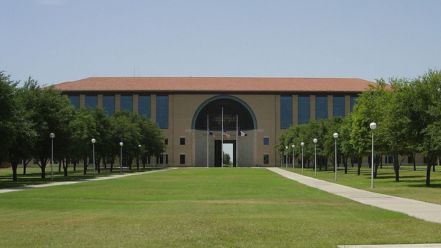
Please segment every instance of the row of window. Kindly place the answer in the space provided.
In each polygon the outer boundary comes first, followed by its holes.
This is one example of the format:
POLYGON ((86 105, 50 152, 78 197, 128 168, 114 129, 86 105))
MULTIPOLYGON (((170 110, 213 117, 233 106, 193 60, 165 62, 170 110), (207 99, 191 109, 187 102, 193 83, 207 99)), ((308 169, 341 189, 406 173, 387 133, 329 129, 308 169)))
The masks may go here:
MULTIPOLYGON (((169 161, 168 154, 164 153, 157 157, 156 158, 156 164, 161 165, 165 165, 169 164, 169 161)), ((180 154, 179 159, 181 165, 185 165, 186 163, 186 155, 184 154, 180 154)), ((147 157, 147 164, 152 164, 152 157, 148 156, 150 157, 147 157)))
MULTIPOLYGON (((156 119, 158 127, 165 129, 168 128, 168 96, 164 95, 160 95, 156 97, 156 119)), ((146 118, 151 118, 151 100, 150 95, 140 95, 138 98, 138 113, 142 116, 146 118)), ((115 95, 103 95, 103 109, 108 115, 112 115, 115 111, 115 95)), ((133 95, 121 95, 120 102, 120 110, 124 111, 133 112, 133 95)), ((85 107, 90 108, 96 108, 98 104, 98 100, 97 95, 85 95, 85 107)), ((74 107, 79 108, 80 106, 80 99, 79 95, 70 95, 69 97, 70 101, 74 107)))
MULTIPOLYGON (((292 99, 292 95, 281 95, 280 98, 280 127, 283 129, 289 128, 292 124, 293 116, 292 99)), ((298 98, 298 124, 304 124, 310 121, 310 95, 299 95, 298 98)), ((317 95, 316 97, 315 120, 328 119, 328 95, 317 95)), ((345 95, 337 95, 333 97, 333 116, 337 117, 341 117, 345 115, 345 95)), ((357 96, 350 96, 350 111, 352 112, 353 107, 356 102, 357 96)))

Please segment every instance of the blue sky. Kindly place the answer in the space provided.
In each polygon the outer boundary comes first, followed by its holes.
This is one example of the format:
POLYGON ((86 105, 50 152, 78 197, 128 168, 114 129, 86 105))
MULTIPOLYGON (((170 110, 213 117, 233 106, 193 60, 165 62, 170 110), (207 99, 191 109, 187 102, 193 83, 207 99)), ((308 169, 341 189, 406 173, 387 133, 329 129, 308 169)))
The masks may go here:
POLYGON ((2 11, 0 18, 1 33, 0 46, 0 70, 5 71, 15 79, 26 79, 29 75, 45 84, 74 80, 90 76, 263 76, 290 77, 358 77, 370 80, 394 77, 414 77, 422 74, 430 68, 441 70, 441 1, 417 0, 412 1, 398 0, 365 1, 357 0, 338 1, 226 0, 134 1, 112 0, 107 1, 79 0, 0 0, 2 11))

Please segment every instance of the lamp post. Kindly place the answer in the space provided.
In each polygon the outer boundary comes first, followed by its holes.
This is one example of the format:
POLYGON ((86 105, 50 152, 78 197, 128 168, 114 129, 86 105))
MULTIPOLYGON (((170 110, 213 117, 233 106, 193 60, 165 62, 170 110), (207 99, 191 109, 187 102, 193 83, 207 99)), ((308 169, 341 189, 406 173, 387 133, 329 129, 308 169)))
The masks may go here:
POLYGON ((301 151, 302 155, 301 161, 302 163, 302 168, 301 166, 302 170, 302 174, 303 172, 304 166, 304 162, 303 157, 304 153, 303 152, 304 142, 302 142, 300 143, 301 147, 301 149, 302 153, 301 151))
POLYGON ((371 152, 372 150, 371 159, 371 188, 374 188, 374 130, 376 129, 377 125, 375 122, 371 122, 370 125, 372 140, 372 145, 371 152))
POLYGON ((314 173, 316 177, 317 174, 317 155, 316 157, 317 153, 316 155, 317 148, 316 150, 316 145, 318 141, 317 138, 315 138, 313 139, 314 147, 314 154, 315 152, 314 156, 315 154, 314 159, 314 173))
POLYGON ((288 165, 288 146, 285 146, 285 154, 284 152, 285 156, 285 166, 287 169, 288 165))
POLYGON ((292 158, 293 160, 292 161, 292 165, 294 169, 295 165, 295 145, 293 144, 291 145, 292 149, 292 158))
POLYGON ((123 148, 123 144, 124 146, 123 142, 119 142, 120 148, 120 172, 122 175, 122 169, 123 169, 122 165, 123 167, 123 161, 122 163, 123 159, 122 156, 123 148))
POLYGON ((141 159, 142 161, 141 156, 141 150, 142 146, 140 143, 138 146, 139 149, 138 152, 137 170, 139 171, 139 165, 141 161, 142 163, 141 159))
POLYGON ((91 140, 93 151, 93 162, 94 174, 96 173, 96 169, 95 156, 95 146, 96 140, 97 139, 93 138, 91 140))
POLYGON ((55 137, 55 133, 50 133, 49 136, 51 140, 51 181, 53 181, 53 162, 54 156, 53 141, 55 137))
POLYGON ((337 179, 337 144, 338 134, 336 131, 333 135, 335 143, 335 169, 334 167, 335 171, 335 182, 337 179))

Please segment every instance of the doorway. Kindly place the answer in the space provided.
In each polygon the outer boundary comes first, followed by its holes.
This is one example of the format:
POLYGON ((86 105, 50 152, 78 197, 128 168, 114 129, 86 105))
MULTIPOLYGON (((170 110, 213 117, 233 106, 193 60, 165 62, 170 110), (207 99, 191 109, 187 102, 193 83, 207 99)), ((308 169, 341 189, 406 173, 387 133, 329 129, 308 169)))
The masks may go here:
MULTIPOLYGON (((236 167, 236 141, 234 140, 224 140, 223 145, 224 157, 228 157, 229 156, 231 163, 230 165, 226 164, 226 159, 224 159, 224 166, 229 166, 236 167)), ((215 140, 215 167, 221 167, 222 165, 222 141, 220 140, 215 140)))

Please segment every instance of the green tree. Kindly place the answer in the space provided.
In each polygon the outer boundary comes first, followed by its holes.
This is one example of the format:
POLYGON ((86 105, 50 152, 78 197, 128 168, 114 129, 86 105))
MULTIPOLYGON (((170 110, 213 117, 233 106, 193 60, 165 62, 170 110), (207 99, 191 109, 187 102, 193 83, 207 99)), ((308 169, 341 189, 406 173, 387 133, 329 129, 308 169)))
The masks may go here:
POLYGON ((38 165, 41 169, 41 177, 45 178, 46 173, 45 172, 48 160, 51 155, 51 141, 48 134, 52 132, 56 134, 54 142, 55 149, 54 150, 56 157, 63 157, 68 149, 70 135, 68 126, 71 119, 72 119, 73 109, 67 97, 62 96, 60 92, 55 90, 51 87, 47 88, 41 88, 34 85, 23 93, 23 104, 25 109, 29 112, 30 120, 34 123, 37 136, 35 144, 31 152, 34 158, 38 160, 38 165))

